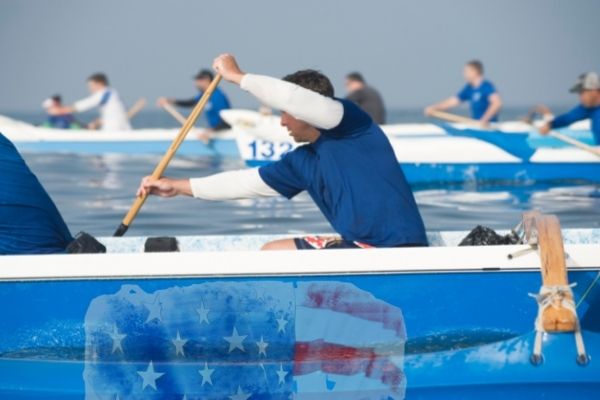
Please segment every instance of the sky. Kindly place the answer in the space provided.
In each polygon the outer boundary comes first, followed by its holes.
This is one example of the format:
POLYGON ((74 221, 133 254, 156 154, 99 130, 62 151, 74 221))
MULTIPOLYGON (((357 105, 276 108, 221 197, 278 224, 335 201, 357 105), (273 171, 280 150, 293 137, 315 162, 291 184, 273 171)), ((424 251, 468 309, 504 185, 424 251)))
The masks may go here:
MULTIPOLYGON (((95 71, 107 72, 111 83, 129 105, 142 96, 153 102, 159 96, 191 97, 194 93, 192 75, 200 68, 209 66, 216 55, 226 52, 236 55, 243 71, 279 76, 304 68, 319 69, 330 77, 339 96, 344 95, 343 84, 345 73, 356 70, 362 72, 369 83, 380 90, 388 108, 418 108, 456 93, 462 85, 461 69, 466 60, 477 58, 484 62, 488 78, 495 83, 508 106, 528 106, 540 103, 561 105, 577 101, 567 90, 583 71, 600 70, 600 53, 598 49, 600 4, 599 0, 369 0, 215 0, 167 0, 0 0, 0 111, 38 110, 43 99, 60 92, 67 103, 86 95, 85 79, 95 71)), ((252 107, 256 104, 249 95, 230 84, 223 85, 236 107, 252 107)))

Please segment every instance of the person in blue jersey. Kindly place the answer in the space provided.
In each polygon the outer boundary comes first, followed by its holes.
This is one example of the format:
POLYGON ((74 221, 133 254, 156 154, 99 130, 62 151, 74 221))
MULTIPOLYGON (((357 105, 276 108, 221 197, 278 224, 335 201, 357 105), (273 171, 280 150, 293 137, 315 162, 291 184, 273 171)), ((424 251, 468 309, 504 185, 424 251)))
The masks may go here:
POLYGON ((48 114, 48 118, 41 126, 50 128, 59 129, 76 129, 82 127, 77 122, 74 117, 72 113, 60 114, 56 114, 55 111, 58 108, 62 108, 62 97, 59 95, 54 95, 47 99, 41 104, 44 109, 48 114))
MULTIPOLYGON (((224 92, 217 86, 205 107, 204 112, 208 123, 209 129, 204 131, 199 134, 199 138, 205 142, 209 140, 213 133, 223 130, 230 129, 230 127, 220 116, 221 110, 231 109, 230 101, 224 92)), ((191 108, 195 106, 209 86, 214 78, 214 74, 209 70, 203 69, 194 76, 195 84, 198 91, 197 95, 188 99, 180 99, 161 97, 157 100, 157 105, 162 107, 166 102, 181 107, 191 108)))
POLYGON ((427 240, 424 225, 412 192, 399 165, 389 140, 378 125, 360 107, 350 100, 335 98, 332 84, 326 76, 314 70, 302 70, 280 79, 242 72, 233 56, 225 53, 215 59, 213 67, 224 79, 237 84, 267 106, 281 110, 281 122, 295 141, 303 144, 287 154, 279 161, 257 168, 226 172, 202 178, 184 179, 161 178, 156 180, 146 176, 142 181, 137 195, 153 194, 165 197, 185 195, 207 200, 223 200, 275 196, 283 196, 290 199, 306 190, 339 236, 323 237, 304 237, 277 240, 263 245, 266 250, 289 249, 349 248, 427 246, 427 240))
POLYGON ((587 119, 591 119, 591 128, 594 138, 595 144, 600 146, 600 76, 594 72, 589 72, 579 76, 576 82, 570 91, 579 95, 580 104, 568 112, 564 114, 554 117, 552 120, 541 126, 539 130, 541 134, 547 134, 553 129, 557 129, 568 126, 575 122, 587 119))
POLYGON ((0 133, 0 179, 0 254, 8 255, 21 254, 35 254, 64 253, 68 245, 73 239, 68 228, 55 205, 36 177, 31 171, 12 143, 0 133))
POLYGON ((497 122, 499 113, 502 107, 502 102, 501 98, 492 82, 484 78, 484 68, 482 63, 477 60, 472 60, 465 64, 463 71, 464 78, 466 82, 465 86, 454 96, 448 98, 438 103, 426 107, 424 111, 425 115, 430 115, 432 111, 441 111, 450 109, 458 106, 464 102, 469 102, 472 118, 479 121, 484 126, 488 126, 490 122, 497 122))

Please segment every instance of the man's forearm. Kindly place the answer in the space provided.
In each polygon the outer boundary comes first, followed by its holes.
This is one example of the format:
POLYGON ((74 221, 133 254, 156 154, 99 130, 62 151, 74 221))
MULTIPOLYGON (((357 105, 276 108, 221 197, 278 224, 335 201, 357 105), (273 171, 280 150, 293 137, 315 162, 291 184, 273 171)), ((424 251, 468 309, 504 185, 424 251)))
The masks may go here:
POLYGON ((280 194, 264 183, 258 172, 258 168, 224 172, 202 178, 193 178, 188 180, 188 184, 183 194, 193 195, 194 197, 206 200, 231 200, 264 197, 278 196, 280 194))
POLYGON ((195 106, 197 102, 196 98, 193 98, 189 99, 173 99, 172 103, 177 106, 180 107, 187 107, 187 108, 195 106))
POLYGON ((578 121, 585 119, 589 117, 585 109, 580 106, 578 106, 566 113, 560 115, 554 118, 550 123, 550 128, 556 129, 568 126, 578 121))
POLYGON ((482 116, 480 119, 481 122, 486 123, 490 122, 498 113, 500 111, 501 105, 499 104, 491 104, 486 111, 482 116))
POLYGON ((193 195, 190 183, 190 179, 178 179, 172 181, 173 186, 175 189, 178 195, 180 195, 193 196, 193 195))
POLYGON ((497 94, 493 94, 490 100, 490 104, 483 115, 481 116, 480 121, 487 124, 497 115, 500 110, 502 106, 502 102, 497 94))
POLYGON ((432 105, 431 108, 442 111, 458 106, 460 104, 460 100, 455 97, 451 97, 432 105))
POLYGON ((71 106, 58 106, 60 107, 55 107, 49 111, 50 116, 51 115, 62 115, 71 114, 76 112, 75 108, 71 106))

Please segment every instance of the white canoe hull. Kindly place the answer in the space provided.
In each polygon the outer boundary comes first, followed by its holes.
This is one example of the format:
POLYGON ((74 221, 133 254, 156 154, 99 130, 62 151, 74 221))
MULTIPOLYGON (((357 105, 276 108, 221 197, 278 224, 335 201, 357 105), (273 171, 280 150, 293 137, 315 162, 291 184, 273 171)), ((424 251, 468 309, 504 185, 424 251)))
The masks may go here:
MULTIPOLYGON (((398 160, 411 184, 423 184, 461 182, 476 180, 533 180, 538 181, 569 180, 600 181, 600 163, 598 157, 584 151, 558 144, 538 135, 533 137, 541 146, 529 160, 525 162, 494 145, 481 140, 447 135, 441 127, 431 124, 398 124, 383 126, 390 139, 398 160)), ((121 153, 132 155, 163 154, 177 134, 178 129, 146 129, 123 132, 113 132, 78 130, 58 130, 38 127, 5 118, 0 118, 0 131, 12 141, 23 153, 38 152, 89 154, 121 153)), ((240 158, 250 166, 258 166, 277 160, 296 146, 282 128, 276 116, 264 116, 248 110, 229 110, 222 115, 234 128, 216 134, 208 146, 197 138, 198 131, 192 131, 177 153, 181 156, 210 156, 240 158)), ((507 132, 520 132, 528 126, 518 122, 502 123, 503 130, 507 132)), ((585 122, 572 128, 573 135, 590 135, 585 122)))

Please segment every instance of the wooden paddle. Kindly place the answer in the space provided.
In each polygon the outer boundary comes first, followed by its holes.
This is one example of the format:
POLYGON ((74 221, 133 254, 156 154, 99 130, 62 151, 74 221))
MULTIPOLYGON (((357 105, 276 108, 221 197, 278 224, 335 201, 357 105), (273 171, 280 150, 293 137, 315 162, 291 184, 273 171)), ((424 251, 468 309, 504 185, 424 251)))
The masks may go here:
POLYGON ((162 108, 166 111, 175 119, 181 124, 183 125, 186 123, 186 119, 180 112, 175 109, 172 104, 168 103, 163 103, 162 108))
MULTIPOLYGON (((151 176, 152 180, 157 180, 161 178, 168 165, 189 132, 193 127, 211 96, 221 80, 221 76, 219 73, 213 80, 210 85, 192 111, 186 120, 179 133, 156 167, 151 176)), ((147 198, 147 194, 136 198, 130 209, 113 235, 119 237, 124 235, 135 218, 147 198)))
POLYGON ((433 110, 426 115, 433 117, 450 122, 467 124, 476 127, 482 128, 483 126, 481 122, 477 120, 467 117, 446 112, 445 111, 433 110))
POLYGON ((575 139, 563 134, 552 130, 548 132, 548 135, 556 139, 580 149, 588 152, 595 155, 595 156, 600 157, 600 149, 594 147, 575 139))
POLYGON ((144 98, 139 98, 127 112, 127 116, 130 120, 136 115, 145 107, 146 103, 146 99, 144 98))

